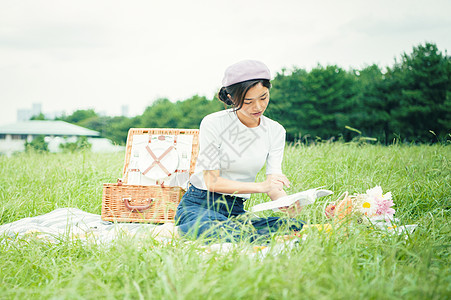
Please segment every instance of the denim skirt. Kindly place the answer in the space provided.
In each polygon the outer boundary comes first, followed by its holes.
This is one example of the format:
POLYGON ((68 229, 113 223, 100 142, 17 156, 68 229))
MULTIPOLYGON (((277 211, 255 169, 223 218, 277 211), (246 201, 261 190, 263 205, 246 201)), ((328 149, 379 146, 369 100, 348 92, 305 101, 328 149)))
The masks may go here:
POLYGON ((303 222, 295 219, 274 217, 259 218, 247 213, 244 209, 244 198, 221 194, 199 189, 191 184, 177 208, 175 219, 182 235, 191 238, 197 238, 202 237, 208 240, 214 240, 218 239, 226 242, 246 240, 251 242, 269 240, 273 233, 283 230, 287 232, 298 231, 302 230, 303 222))

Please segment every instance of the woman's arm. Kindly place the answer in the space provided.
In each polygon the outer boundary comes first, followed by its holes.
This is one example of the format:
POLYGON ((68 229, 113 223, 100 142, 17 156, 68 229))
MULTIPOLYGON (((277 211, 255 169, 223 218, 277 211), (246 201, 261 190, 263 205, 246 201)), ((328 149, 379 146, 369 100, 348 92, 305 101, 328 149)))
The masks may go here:
MULTIPOLYGON (((265 181, 256 183, 254 182, 242 182, 226 179, 219 176, 219 170, 211 170, 209 171, 203 171, 204 180, 209 191, 214 192, 232 194, 236 193, 240 194, 255 193, 266 193, 272 200, 276 200, 279 198, 287 195, 283 188, 284 185, 289 187, 289 182, 285 175, 281 174, 272 174, 268 175, 265 181)), ((296 205, 290 207, 280 208, 281 211, 287 213, 288 217, 293 217, 297 215, 301 209, 301 208, 296 205)))
POLYGON ((207 171, 203 171, 204 180, 208 190, 214 192, 232 194, 236 193, 240 194, 259 193, 268 193, 272 200, 278 199, 271 197, 276 197, 282 193, 286 195, 283 190, 283 186, 289 186, 289 182, 285 175, 268 175, 265 181, 261 182, 243 182, 226 179, 220 176, 219 177, 220 171, 218 170, 211 170, 207 171))

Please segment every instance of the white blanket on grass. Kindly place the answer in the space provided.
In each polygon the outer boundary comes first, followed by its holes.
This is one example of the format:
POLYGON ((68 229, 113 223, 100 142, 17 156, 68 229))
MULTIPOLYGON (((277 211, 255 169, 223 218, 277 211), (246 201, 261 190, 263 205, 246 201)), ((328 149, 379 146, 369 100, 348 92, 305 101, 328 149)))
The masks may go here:
MULTIPOLYGON (((49 213, 34 217, 25 218, 8 224, 0 225, 0 237, 5 236, 12 239, 33 236, 54 243, 69 239, 107 245, 119 237, 140 237, 149 236, 150 231, 159 225, 150 224, 132 223, 115 223, 101 220, 101 216, 85 212, 75 208, 59 208, 49 213)), ((262 258, 268 255, 276 255, 289 250, 296 246, 300 239, 294 239, 271 247, 263 246, 258 247, 252 246, 245 250, 239 250, 243 253, 258 258, 262 258)), ((224 254, 234 250, 238 245, 235 243, 219 243, 199 247, 200 254, 205 255, 212 253, 224 254)), ((159 237, 154 237, 164 244, 170 242, 171 238, 159 237)))
POLYGON ((151 224, 127 223, 115 223, 101 220, 101 216, 96 214, 88 213, 76 208, 59 208, 49 213, 34 217, 25 218, 8 224, 0 225, 0 236, 6 235, 10 237, 20 237, 28 235, 36 235, 41 238, 45 238, 52 241, 57 241, 64 238, 75 238, 83 240, 92 239, 97 242, 109 242, 122 235, 135 235, 139 233, 147 233, 157 225, 151 224))
MULTIPOLYGON (((92 242, 107 245, 119 237, 148 237, 153 229, 159 225, 136 223, 115 223, 101 220, 101 216, 96 214, 88 213, 76 208, 59 208, 49 213, 34 217, 25 218, 8 224, 0 225, 0 237, 7 237, 13 239, 17 237, 35 236, 40 239, 47 240, 53 243, 66 240, 79 240, 83 242, 92 242)), ((240 250, 251 256, 262 258, 268 255, 276 255, 288 251, 294 247, 302 240, 296 238, 269 246, 251 246, 248 250, 240 250)), ((205 254, 214 253, 225 254, 235 249, 238 244, 232 243, 221 243, 201 247, 201 253, 205 254)), ((407 225, 393 228, 387 228, 389 233, 401 235, 412 233, 417 225, 407 225)), ((154 238, 164 243, 169 243, 172 239, 163 237, 156 237, 154 238)), ((302 241, 307 238, 307 234, 303 234, 302 241)))

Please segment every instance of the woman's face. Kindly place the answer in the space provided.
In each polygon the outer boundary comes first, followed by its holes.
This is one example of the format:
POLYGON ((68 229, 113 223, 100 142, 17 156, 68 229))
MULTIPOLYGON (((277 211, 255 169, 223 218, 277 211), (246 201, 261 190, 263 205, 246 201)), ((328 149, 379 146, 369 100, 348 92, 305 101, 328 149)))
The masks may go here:
POLYGON ((257 127, 260 123, 260 118, 263 114, 267 107, 269 102, 269 89, 265 87, 260 83, 249 89, 245 96, 242 108, 236 112, 241 122, 248 127, 257 127))

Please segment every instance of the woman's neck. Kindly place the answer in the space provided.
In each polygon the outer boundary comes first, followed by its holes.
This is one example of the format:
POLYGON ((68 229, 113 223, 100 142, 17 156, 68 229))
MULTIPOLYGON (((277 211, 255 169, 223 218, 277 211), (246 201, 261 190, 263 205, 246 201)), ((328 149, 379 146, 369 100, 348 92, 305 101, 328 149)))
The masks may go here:
POLYGON ((236 112, 236 114, 240 122, 247 127, 252 128, 257 127, 259 126, 261 121, 261 117, 258 118, 258 120, 249 118, 247 118, 238 112, 236 112))

